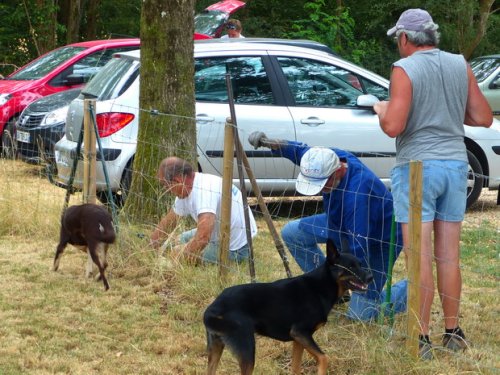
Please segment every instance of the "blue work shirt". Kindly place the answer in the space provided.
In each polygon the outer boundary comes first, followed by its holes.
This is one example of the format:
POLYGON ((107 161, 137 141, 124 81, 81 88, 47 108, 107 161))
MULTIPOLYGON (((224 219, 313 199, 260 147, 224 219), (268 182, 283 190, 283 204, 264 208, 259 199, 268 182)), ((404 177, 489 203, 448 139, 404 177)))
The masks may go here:
MULTIPOLYGON (((309 217, 305 217, 300 220, 299 228, 307 232, 323 238, 329 238, 333 240, 336 246, 344 251, 349 250, 368 267, 370 256, 388 260, 393 209, 393 200, 392 195, 379 178, 355 156, 341 149, 331 148, 338 156, 341 161, 347 164, 346 174, 341 180, 339 185, 330 193, 322 194, 325 215, 316 215, 309 217)), ((303 155, 310 147, 306 144, 289 140, 287 145, 281 145, 280 149, 272 151, 274 155, 286 157, 298 166, 303 155)), ((395 261, 402 248, 402 235, 399 223, 396 227, 395 242, 395 261)), ((380 270, 376 271, 386 271, 387 262, 385 261, 380 270)))

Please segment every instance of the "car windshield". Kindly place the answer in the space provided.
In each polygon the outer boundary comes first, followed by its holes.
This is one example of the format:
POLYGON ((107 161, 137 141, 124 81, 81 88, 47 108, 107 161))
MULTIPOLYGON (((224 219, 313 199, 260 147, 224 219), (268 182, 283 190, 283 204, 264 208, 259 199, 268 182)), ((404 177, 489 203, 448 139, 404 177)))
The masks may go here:
POLYGON ((81 52, 86 48, 82 47, 67 46, 55 50, 32 62, 6 79, 13 80, 36 80, 45 76, 54 69, 81 52))
POLYGON ((100 100, 108 100, 116 98, 120 95, 132 84, 139 74, 139 61, 128 58, 118 57, 112 59, 89 81, 82 93, 90 95, 100 100))
POLYGON ((228 17, 227 13, 219 11, 208 11, 196 15, 194 20, 194 24, 195 32, 208 35, 213 36, 218 28, 227 21, 228 17))
POLYGON ((474 74, 478 82, 481 82, 488 78, 500 65, 500 58, 495 58, 481 58, 475 59, 471 61, 471 67, 474 74))

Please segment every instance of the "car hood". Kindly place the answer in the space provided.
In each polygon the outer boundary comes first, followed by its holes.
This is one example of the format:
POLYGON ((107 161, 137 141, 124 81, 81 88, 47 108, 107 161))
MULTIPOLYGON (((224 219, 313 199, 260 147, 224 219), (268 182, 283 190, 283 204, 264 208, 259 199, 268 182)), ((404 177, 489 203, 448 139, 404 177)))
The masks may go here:
POLYGON ((16 80, 2 79, 4 80, 0 80, 0 94, 11 94, 21 90, 24 91, 28 90, 30 87, 35 85, 38 80, 27 80, 29 81, 24 80, 20 81, 21 80, 16 80))
POLYGON ((28 107, 31 112, 44 113, 50 112, 56 109, 66 106, 77 97, 81 93, 81 88, 76 89, 72 89, 59 92, 55 94, 40 98, 29 105, 28 107))

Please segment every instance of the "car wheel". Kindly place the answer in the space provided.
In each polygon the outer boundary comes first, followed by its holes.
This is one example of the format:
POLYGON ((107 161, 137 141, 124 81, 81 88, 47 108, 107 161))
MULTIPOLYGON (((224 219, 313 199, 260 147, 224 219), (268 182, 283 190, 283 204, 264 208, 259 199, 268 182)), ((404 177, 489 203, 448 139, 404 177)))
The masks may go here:
POLYGON ((14 159, 17 153, 17 143, 15 139, 15 122, 17 121, 17 117, 10 119, 6 124, 2 133, 1 142, 2 150, 1 154, 3 158, 14 159))
POLYGON ((469 163, 467 182, 467 202, 466 207, 469 208, 472 204, 476 202, 480 195, 483 187, 484 181, 483 169, 480 163, 476 157, 471 151, 467 150, 468 161, 469 163))
MULTIPOLYGON (((122 208, 124 204, 130 188, 132 177, 132 170, 129 163, 124 170, 121 180, 120 184, 120 188, 117 192, 112 192, 111 198, 112 196, 113 201, 117 208, 122 208)), ((105 205, 110 205, 111 201, 107 191, 98 191, 96 194, 97 198, 105 205)))

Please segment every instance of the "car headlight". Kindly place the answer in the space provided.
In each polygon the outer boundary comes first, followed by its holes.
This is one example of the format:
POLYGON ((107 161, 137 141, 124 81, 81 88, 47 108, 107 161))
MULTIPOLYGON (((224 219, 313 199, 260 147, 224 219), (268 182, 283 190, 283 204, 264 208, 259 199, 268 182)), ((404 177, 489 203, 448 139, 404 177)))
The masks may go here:
POLYGON ((53 125, 54 124, 65 122, 66 116, 69 108, 69 104, 68 106, 62 107, 55 110, 51 112, 47 115, 45 117, 40 124, 40 126, 48 127, 53 125))
POLYGON ((0 94, 0 106, 2 106, 9 101, 12 96, 11 94, 0 94))

